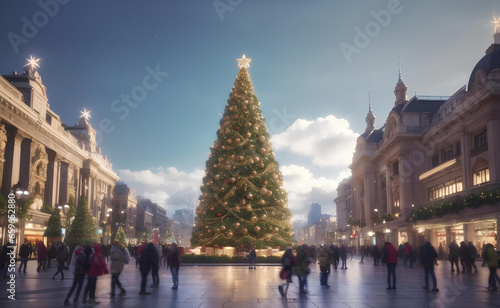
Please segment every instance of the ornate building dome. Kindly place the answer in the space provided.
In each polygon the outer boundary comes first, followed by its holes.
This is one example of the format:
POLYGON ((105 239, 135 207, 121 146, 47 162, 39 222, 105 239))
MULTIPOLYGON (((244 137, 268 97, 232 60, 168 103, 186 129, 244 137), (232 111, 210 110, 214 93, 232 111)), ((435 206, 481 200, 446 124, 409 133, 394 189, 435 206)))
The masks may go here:
POLYGON ((478 62, 472 71, 468 84, 468 89, 470 89, 472 85, 476 80, 476 76, 477 72, 481 69, 485 71, 485 76, 489 74, 493 70, 500 69, 500 32, 495 35, 495 43, 490 46, 486 51, 486 55, 478 62))

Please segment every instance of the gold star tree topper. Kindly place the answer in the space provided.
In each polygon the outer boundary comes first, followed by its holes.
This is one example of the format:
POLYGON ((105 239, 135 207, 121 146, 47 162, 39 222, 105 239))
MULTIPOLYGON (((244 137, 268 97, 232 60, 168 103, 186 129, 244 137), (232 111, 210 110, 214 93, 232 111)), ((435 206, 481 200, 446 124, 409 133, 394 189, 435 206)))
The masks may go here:
POLYGON ((250 65, 251 59, 246 58, 245 54, 244 53, 241 59, 237 59, 238 64, 238 68, 248 68, 250 65))
POLYGON ((498 18, 494 17, 494 20, 490 22, 493 23, 495 27, 494 30, 494 34, 499 33, 500 33, 500 17, 498 18))
POLYGON ((86 110, 86 109, 85 107, 83 111, 79 111, 81 112, 81 114, 80 118, 84 118, 87 122, 91 117, 90 110, 86 110))
POLYGON ((30 59, 25 59, 29 62, 23 67, 31 66, 31 69, 34 70, 35 70, 40 67, 38 63, 40 59, 37 59, 30 55, 30 59))

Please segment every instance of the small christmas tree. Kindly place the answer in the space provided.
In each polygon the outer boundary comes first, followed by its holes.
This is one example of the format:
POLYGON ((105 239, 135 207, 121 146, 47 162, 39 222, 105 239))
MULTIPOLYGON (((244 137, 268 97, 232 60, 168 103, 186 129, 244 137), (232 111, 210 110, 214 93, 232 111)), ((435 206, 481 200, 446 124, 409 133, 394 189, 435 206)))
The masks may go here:
POLYGON ((150 240, 146 232, 143 232, 140 237, 141 244, 142 243, 146 243, 150 242, 150 240))
POLYGON ((119 242, 122 247, 124 247, 127 245, 125 233, 123 227, 120 226, 117 231, 116 235, 114 239, 114 242, 119 242))
POLYGON ((197 216, 191 242, 194 246, 213 245, 238 247, 242 245, 259 247, 278 246, 284 247, 295 242, 290 221, 291 213, 287 206, 287 192, 282 188, 283 178, 274 154, 260 106, 247 70, 250 60, 243 55, 243 59, 238 59, 240 69, 229 97, 217 134, 217 139, 212 147, 206 166, 199 204, 196 210, 197 216))
POLYGON ((62 237, 62 231, 61 233, 62 226, 60 212, 59 208, 55 208, 52 212, 48 222, 47 227, 44 232, 43 236, 46 237, 54 237, 59 238, 57 237, 62 237))
POLYGON ((93 245, 99 241, 99 237, 94 218, 90 214, 85 198, 81 198, 81 200, 76 210, 75 217, 69 229, 65 238, 65 241, 68 246, 72 248, 76 247, 78 245, 86 244, 93 245))
POLYGON ((167 244, 174 242, 175 240, 171 231, 169 230, 171 229, 167 229, 163 239, 163 241, 162 243, 166 245, 167 244))

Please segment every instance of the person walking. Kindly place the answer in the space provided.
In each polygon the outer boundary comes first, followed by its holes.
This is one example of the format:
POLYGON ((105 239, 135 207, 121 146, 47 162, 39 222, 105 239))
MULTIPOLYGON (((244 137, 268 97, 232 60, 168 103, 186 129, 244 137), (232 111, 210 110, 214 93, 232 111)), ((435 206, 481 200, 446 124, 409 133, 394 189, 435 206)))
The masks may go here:
POLYGON ((153 284, 150 286, 155 288, 160 286, 159 285, 160 281, 159 280, 159 270, 161 263, 161 261, 162 249, 160 245, 156 244, 155 247, 157 252, 158 260, 158 265, 154 266, 152 266, 152 278, 153 284))
POLYGON ((463 241, 460 244, 459 250, 459 254, 460 260, 462 267, 462 273, 470 272, 469 259, 469 253, 467 244, 463 241))
POLYGON ((38 260, 37 272, 44 271, 45 271, 45 262, 47 255, 47 249, 43 241, 40 241, 37 245, 37 262, 38 260))
POLYGON ((454 241, 449 245, 449 257, 451 264, 451 271, 454 272, 454 264, 455 264, 457 269, 457 273, 460 273, 459 265, 458 264, 458 260, 460 252, 460 249, 457 243, 456 244, 456 240, 452 240, 454 241))
POLYGON ((396 289, 396 268, 398 261, 398 252, 393 245, 389 242, 385 242, 384 246, 382 250, 382 263, 386 263, 387 267, 387 281, 388 287, 385 289, 396 289), (391 284, 391 276, 392 278, 392 287, 391 284))
POLYGON ((75 296, 73 302, 74 304, 78 303, 78 299, 82 289, 85 276, 87 272, 90 267, 90 258, 93 251, 89 245, 85 250, 80 246, 76 246, 74 254, 74 260, 72 260, 72 264, 74 262, 75 269, 74 270, 74 278, 73 283, 65 299, 64 303, 65 307, 70 305, 70 299, 73 292, 77 287, 75 296))
POLYGON ((422 264, 424 269, 424 278, 425 286, 422 288, 425 290, 429 290, 429 275, 431 276, 433 284, 432 292, 438 292, 437 283, 436 277, 434 271, 434 265, 437 265, 437 261, 438 255, 435 249, 428 240, 422 247, 420 255, 422 264))
POLYGON ((297 254, 297 274, 299 281, 299 294, 303 295, 308 293, 307 288, 307 277, 311 271, 309 266, 312 261, 309 255, 308 250, 308 244, 303 244, 300 248, 297 254))
POLYGON ((439 247, 438 248, 438 252, 439 260, 443 260, 444 258, 444 252, 443 243, 440 243, 439 247))
POLYGON ((249 257, 249 261, 250 261, 249 265, 249 269, 256 269, 255 264, 256 256, 256 252, 254 248, 252 247, 250 248, 249 257))
POLYGON ((363 262, 366 252, 366 246, 362 245, 364 246, 361 246, 360 251, 361 259, 359 263, 360 264, 364 264, 364 262, 363 262))
POLYGON ((291 247, 287 247, 284 254, 283 254, 281 262, 282 262, 282 271, 285 271, 286 275, 286 283, 278 286, 278 289, 282 297, 286 297, 289 286, 289 284, 293 282, 292 281, 293 267, 297 264, 295 255, 293 254, 292 249, 291 247))
POLYGON ((472 272, 472 266, 474 269, 476 274, 477 272, 478 274, 477 266, 476 268, 475 262, 478 255, 478 252, 476 248, 473 244, 472 242, 469 242, 467 247, 468 249, 469 262, 468 260, 469 267, 469 271, 472 272))
POLYGON ((57 270, 55 274, 53 275, 52 279, 56 279, 54 278, 58 275, 57 274, 61 273, 61 279, 64 279, 64 272, 65 264, 67 257, 67 256, 64 245, 63 243, 60 243, 58 248, 57 249, 57 255, 56 253, 57 261, 57 270))
POLYGON ((172 287, 173 290, 177 290, 179 281, 178 280, 179 270, 180 266, 181 256, 176 243, 174 243, 176 242, 172 243, 171 247, 168 252, 167 259, 167 270, 170 266, 170 269, 172 277, 173 286, 172 287))
POLYGON ((344 245, 342 245, 340 249, 340 258, 342 262, 341 270, 342 269, 346 269, 347 271, 347 267, 346 262, 348 253, 347 251, 347 247, 344 245))
POLYGON ((167 263, 167 259, 168 249, 167 245, 163 245, 162 252, 163 267, 165 268, 167 263))
POLYGON ((380 255, 379 257, 380 252, 378 246, 376 245, 375 244, 372 248, 372 255, 374 263, 374 266, 377 266, 379 262, 379 259, 380 255))
POLYGON ((488 279, 488 290, 491 291, 495 292, 497 291, 496 280, 495 280, 497 268, 498 268, 498 264, 497 253, 491 243, 486 244, 486 251, 485 256, 487 265, 490 271, 490 273, 488 279))
POLYGON ((157 251, 155 246, 152 242, 147 245, 145 249, 141 251, 139 262, 139 267, 141 274, 141 287, 139 295, 149 295, 152 293, 146 291, 147 277, 153 266, 158 266, 158 261, 159 263, 157 251))
POLYGON ((126 296, 126 290, 122 286, 121 282, 119 281, 119 277, 122 271, 123 271, 124 265, 130 263, 130 255, 128 249, 120 244, 121 243, 116 240, 110 250, 110 260, 111 258, 110 272, 112 276, 111 281, 111 291, 110 296, 115 298, 115 289, 117 285, 120 290, 120 296, 126 296))
POLYGON ((328 275, 327 268, 330 257, 330 254, 328 250, 325 245, 321 245, 318 249, 317 251, 320 270, 320 285, 326 287, 330 287, 327 282, 328 280, 328 275))
POLYGON ((50 243, 49 244, 48 252, 47 259, 47 268, 51 268, 51 260, 57 258, 57 248, 54 242, 50 243))
POLYGON ((339 264, 340 256, 340 251, 339 247, 335 245, 336 246, 332 246, 332 260, 335 272, 337 270, 339 264))
POLYGON ((21 246, 19 252, 20 261, 20 265, 18 271, 21 272, 21 269, 24 265, 23 273, 26 273, 26 269, 29 255, 31 254, 32 250, 31 246, 28 241, 26 238, 21 246))
POLYGON ((99 244, 95 244, 94 249, 94 253, 91 257, 90 262, 90 267, 87 274, 88 278, 87 285, 84 292, 84 296, 83 303, 86 303, 87 294, 89 294, 89 298, 88 303, 91 304, 99 304, 95 300, 95 295, 97 279, 98 277, 109 273, 108 269, 103 256, 103 250, 99 244))

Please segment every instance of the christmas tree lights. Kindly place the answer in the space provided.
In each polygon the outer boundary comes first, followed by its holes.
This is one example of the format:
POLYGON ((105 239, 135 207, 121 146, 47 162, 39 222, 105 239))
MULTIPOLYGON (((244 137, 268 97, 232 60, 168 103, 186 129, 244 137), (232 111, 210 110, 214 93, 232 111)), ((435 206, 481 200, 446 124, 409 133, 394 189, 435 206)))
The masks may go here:
POLYGON ((196 214, 195 225, 191 241, 194 246, 243 246, 267 247, 279 246, 284 247, 295 242, 291 222, 291 213, 287 206, 287 194, 283 187, 283 177, 276 161, 259 102, 255 94, 247 69, 251 60, 244 56, 238 61, 240 69, 229 97, 217 134, 217 139, 211 148, 211 152, 207 161, 204 178, 196 214))

